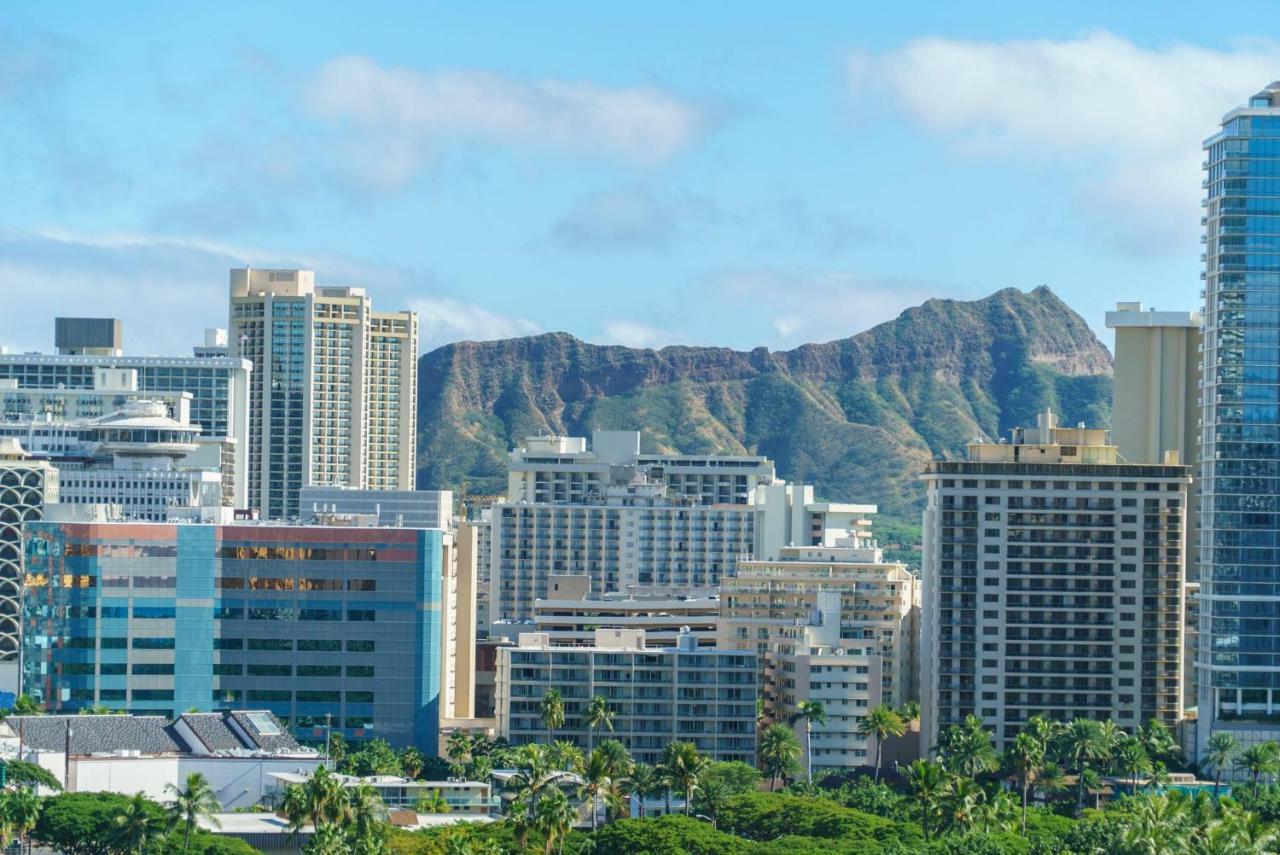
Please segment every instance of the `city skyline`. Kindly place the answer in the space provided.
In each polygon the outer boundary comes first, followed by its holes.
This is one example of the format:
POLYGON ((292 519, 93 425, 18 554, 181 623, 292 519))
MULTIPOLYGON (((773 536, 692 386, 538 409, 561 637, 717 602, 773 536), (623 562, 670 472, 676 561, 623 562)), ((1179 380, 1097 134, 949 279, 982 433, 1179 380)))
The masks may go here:
MULTIPOLYGON (((500 337, 563 329, 588 340, 635 345, 679 343, 782 347, 851 335, 933 295, 969 299, 1006 287, 1052 286, 1109 343, 1102 319, 1115 294, 1164 309, 1192 309, 1197 291, 1199 139, 1244 96, 1272 79, 1270 43, 1230 29, 1231 14, 1207 22, 1191 8, 1028 10, 1006 4, 968 15, 937 4, 923 15, 830 13, 780 22, 760 13, 722 20, 696 9, 677 33, 660 13, 618 10, 593 18, 562 7, 468 11, 383 4, 357 17, 300 15, 286 4, 247 14, 233 5, 177 15, 157 6, 49 17, 15 8, 0 25, 0 100, 17 132, 0 140, 0 188, 13 202, 0 217, 0 278, 22 317, 51 316, 72 301, 87 315, 122 316, 135 353, 184 353, 205 326, 225 326, 221 283, 229 267, 306 267, 324 284, 366 287, 422 316, 424 350, 451 339, 500 337), (725 326, 714 307, 727 304, 740 322, 725 326), (180 307, 179 323, 152 322, 180 307)), ((43 330, 3 319, 0 343, 20 352, 44 345, 43 330)))

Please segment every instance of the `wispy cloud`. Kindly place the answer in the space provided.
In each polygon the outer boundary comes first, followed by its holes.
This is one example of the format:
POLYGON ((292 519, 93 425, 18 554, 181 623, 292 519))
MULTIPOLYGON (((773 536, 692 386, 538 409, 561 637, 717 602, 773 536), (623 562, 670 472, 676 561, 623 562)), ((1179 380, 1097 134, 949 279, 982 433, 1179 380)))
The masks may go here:
POLYGON ((690 336, 680 331, 658 326, 635 320, 621 319, 610 319, 603 322, 601 335, 592 339, 599 344, 614 344, 637 348, 649 348, 658 349, 669 345, 690 343, 690 336))
POLYGON ((410 301, 409 308, 418 312, 424 351, 454 341, 483 341, 539 334, 545 330, 537 323, 522 317, 498 314, 480 306, 445 297, 419 297, 410 301))
POLYGON ((55 231, 21 232, 0 230, 0 286, 5 296, 6 311, 0 313, 0 344, 16 351, 50 350, 55 315, 115 316, 124 320, 126 345, 132 353, 188 354, 205 327, 227 326, 227 270, 238 266, 297 267, 316 270, 320 283, 366 285, 382 308, 410 308, 419 311, 424 349, 455 340, 496 338, 540 332, 540 327, 532 321, 500 315, 478 305, 432 293, 439 289, 429 273, 340 255, 281 252, 261 247, 149 234, 82 234, 55 231))
POLYGON ((718 222, 721 214, 713 201, 689 192, 660 196, 642 188, 619 188, 583 197, 575 201, 570 209, 551 229, 551 239, 567 248, 595 251, 621 249, 655 249, 665 246, 681 231, 691 231, 718 222))
POLYGON ((771 346, 783 348, 801 344, 845 338, 895 317, 906 308, 920 303, 943 290, 938 284, 909 280, 868 278, 845 272, 815 272, 769 269, 725 271, 709 278, 710 289, 727 305, 739 306, 741 311, 766 314, 773 332, 771 346))
POLYGON ((936 133, 951 138, 966 155, 998 157, 1021 156, 1031 161, 1070 162, 1082 166, 1081 202, 1108 215, 1104 227, 1116 244, 1138 251, 1160 250, 1194 240, 1198 217, 1200 142, 1226 113, 1275 76, 1277 45, 1258 41, 1228 52, 1178 44, 1152 50, 1103 30, 1064 40, 983 41, 922 37, 896 50, 880 54, 855 53, 848 62, 849 77, 855 90, 889 93, 912 118, 936 133))
POLYGON ((305 89, 305 105, 310 115, 356 133, 345 139, 364 179, 380 187, 395 188, 407 184, 431 157, 434 147, 457 138, 511 145, 528 145, 614 157, 639 166, 651 166, 672 158, 711 128, 707 111, 688 100, 654 86, 608 87, 585 81, 542 80, 527 81, 483 71, 426 71, 382 65, 366 56, 343 56, 324 63, 305 89))

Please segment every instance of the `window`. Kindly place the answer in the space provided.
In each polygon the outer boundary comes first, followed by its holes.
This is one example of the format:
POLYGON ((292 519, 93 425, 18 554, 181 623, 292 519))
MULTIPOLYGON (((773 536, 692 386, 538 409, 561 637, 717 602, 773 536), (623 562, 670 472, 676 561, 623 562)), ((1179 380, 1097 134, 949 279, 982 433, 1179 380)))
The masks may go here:
POLYGON ((292 666, 287 664, 255 663, 249 663, 246 669, 248 675, 253 676, 292 676, 292 666))
POLYGON ((249 702, 289 702, 291 699, 291 693, 286 690, 249 690, 247 694, 249 702))
POLYGON ((297 642, 297 650, 300 652, 339 652, 342 648, 341 642, 337 640, 325 640, 299 639, 297 642))
POLYGON ((171 650, 175 648, 175 642, 173 638, 169 637, 140 637, 132 639, 132 645, 133 649, 150 649, 155 650, 164 649, 171 650))
POLYGON ((131 666, 132 674, 137 675, 174 675, 174 665, 171 663, 136 663, 131 666))
POLYGON ((309 702, 314 703, 338 703, 340 700, 340 692, 336 691, 307 691, 301 690, 296 693, 296 698, 299 703, 309 702))
POLYGON ((244 647, 244 640, 240 638, 226 638, 220 637, 214 639, 213 649, 218 650, 242 650, 244 647))
POLYGON ((341 665, 298 665, 296 671, 298 677, 335 677, 341 675, 341 665))
POLYGON ((374 703, 374 693, 365 691, 348 691, 346 694, 346 701, 349 703, 374 703))
POLYGON ((364 622, 372 622, 376 620, 376 611, 371 609, 348 609, 347 616, 347 621, 364 622))
POLYGON ((291 639, 248 639, 248 650, 273 651, 293 651, 293 643, 291 639))
POLYGON ((346 667, 346 676, 349 678, 371 678, 375 676, 375 670, 374 666, 368 665, 351 665, 346 667))
POLYGON ((241 676, 243 673, 243 666, 235 663, 217 663, 213 665, 213 674, 216 676, 241 676))

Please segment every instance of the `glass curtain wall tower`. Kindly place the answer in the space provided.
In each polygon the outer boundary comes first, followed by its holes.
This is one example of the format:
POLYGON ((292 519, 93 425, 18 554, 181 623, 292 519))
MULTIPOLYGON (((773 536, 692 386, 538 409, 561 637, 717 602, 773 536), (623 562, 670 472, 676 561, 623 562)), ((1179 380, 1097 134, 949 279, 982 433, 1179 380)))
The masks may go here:
POLYGON ((1200 473, 1202 480, 1202 519, 1200 557, 1202 570, 1198 748, 1202 751, 1212 731, 1228 730, 1246 744, 1280 737, 1280 82, 1275 82, 1224 117, 1220 130, 1205 141, 1204 332, 1200 473))

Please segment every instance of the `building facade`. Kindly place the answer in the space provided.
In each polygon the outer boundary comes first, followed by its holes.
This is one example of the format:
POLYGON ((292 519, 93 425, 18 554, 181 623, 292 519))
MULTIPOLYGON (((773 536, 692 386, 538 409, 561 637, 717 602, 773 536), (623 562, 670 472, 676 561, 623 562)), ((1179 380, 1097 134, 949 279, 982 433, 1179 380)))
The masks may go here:
POLYGON ((316 286, 312 270, 231 270, 229 339, 232 355, 249 360, 253 368, 250 387, 249 504, 274 520, 298 518, 300 489, 307 485, 345 486, 381 490, 409 490, 415 485, 418 321, 414 312, 376 312, 363 288, 316 286))
MULTIPOLYGON (((248 395, 251 364, 244 360, 231 358, 18 354, 0 353, 0 380, 16 381, 18 391, 5 394, 6 418, 13 409, 14 416, 69 415, 65 408, 74 406, 81 417, 103 416, 131 401, 141 399, 174 401, 189 392, 189 420, 200 428, 201 443, 214 443, 223 458, 218 463, 226 490, 225 506, 247 507, 248 462, 246 452, 249 420, 248 395), (65 395, 67 391, 79 391, 81 395, 65 395)), ((176 411, 170 410, 170 417, 181 418, 176 411)))
POLYGON ((640 594, 624 593, 597 594, 591 591, 589 577, 552 575, 548 584, 548 597, 535 600, 532 624, 512 624, 497 627, 498 633, 515 636, 521 631, 533 631, 547 635, 553 645, 588 645, 593 642, 596 628, 644 630, 648 644, 657 647, 674 646, 681 635, 686 634, 695 639, 700 647, 716 646, 720 599, 711 593, 660 591, 640 594))
POLYGON ((921 666, 922 744, 934 747, 941 731, 972 713, 982 719, 1000 746, 1007 745, 1029 717, 1110 719, 1129 731, 1154 717, 1173 727, 1183 716, 1182 686, 1186 534, 1190 469, 1182 465, 1124 464, 1102 429, 1059 428, 1052 413, 1043 413, 1036 428, 1015 429, 1011 443, 971 443, 966 461, 935 461, 926 469, 927 503, 924 515, 921 666))
POLYGON ((46 461, 29 459, 15 440, 0 438, 0 692, 15 695, 20 692, 21 612, 24 574, 22 533, 23 526, 42 519, 46 504, 59 501, 59 472, 46 461))
POLYGON ((664 748, 673 741, 688 741, 717 761, 755 762, 757 660, 754 653, 700 649, 692 637, 685 638, 674 648, 647 648, 643 630, 599 630, 591 647, 554 647, 545 634, 522 633, 517 646, 498 648, 496 707, 498 734, 517 744, 546 741, 549 734, 539 715, 539 702, 547 690, 559 689, 565 702, 565 725, 551 735, 584 747, 608 737, 622 741, 637 762, 658 763, 664 748), (584 719, 588 703, 594 695, 604 696, 613 715, 613 731, 591 735, 584 719))
POLYGON ((810 624, 815 615, 823 616, 822 646, 837 656, 856 649, 859 655, 878 656, 876 699, 897 708, 918 697, 918 642, 921 589, 919 579, 903 564, 887 562, 871 538, 869 525, 848 531, 843 537, 829 538, 829 545, 784 547, 774 560, 743 560, 721 584, 718 647, 757 652, 764 663, 777 648, 779 632, 810 624))
MULTIPOLYGON (((1199 449, 1201 347, 1203 319, 1198 312, 1144 311, 1141 303, 1118 303, 1116 311, 1106 313, 1106 326, 1115 330, 1115 349, 1111 436, 1122 457, 1130 463, 1178 463, 1196 468, 1199 449)), ((1199 483, 1193 480, 1191 509, 1188 516, 1186 571, 1188 581, 1186 641, 1184 663, 1184 696, 1187 707, 1197 705, 1196 640, 1198 636, 1198 610, 1192 608, 1191 593, 1198 593, 1199 483)))
POLYGON ((435 745, 438 717, 442 533, 429 530, 245 524, 86 523, 45 521, 25 525, 26 589, 22 613, 23 689, 53 712, 72 712, 100 705, 139 714, 175 715, 187 710, 268 709, 306 739, 323 739, 326 721, 351 741, 379 737, 398 747, 415 744, 425 750, 435 745))
POLYGON ((1280 564, 1280 260, 1274 235, 1280 222, 1280 206, 1275 198, 1276 164, 1280 162, 1280 85, 1278 81, 1251 97, 1246 105, 1227 112, 1218 130, 1205 141, 1204 258, 1204 334, 1200 469, 1201 521, 1199 553, 1201 620, 1199 659, 1198 743, 1202 749, 1214 731, 1228 730, 1246 745, 1280 738, 1280 593, 1274 569, 1280 564))

